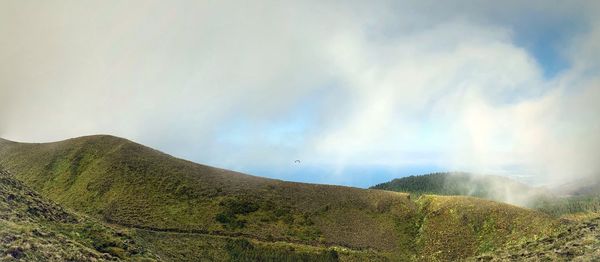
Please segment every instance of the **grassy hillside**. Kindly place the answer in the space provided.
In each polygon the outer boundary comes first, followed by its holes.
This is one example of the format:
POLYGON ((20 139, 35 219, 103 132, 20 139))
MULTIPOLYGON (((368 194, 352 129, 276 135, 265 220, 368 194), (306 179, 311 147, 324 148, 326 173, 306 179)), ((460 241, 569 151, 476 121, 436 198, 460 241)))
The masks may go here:
POLYGON ((435 173, 417 176, 412 176, 395 179, 391 181, 373 186, 372 189, 379 189, 416 194, 457 195, 471 196, 494 200, 513 204, 526 205, 532 196, 543 195, 543 191, 532 188, 526 185, 505 177, 488 175, 480 175, 465 173, 453 172, 455 173, 435 173))
POLYGON ((418 201, 422 211, 423 217, 417 240, 421 255, 420 259, 433 260, 455 260, 491 251, 504 246, 529 241, 551 234, 560 228, 559 224, 540 212, 527 211, 519 207, 471 197, 423 195, 418 201))
POLYGON ((388 257, 375 251, 359 250, 352 250, 340 247, 330 248, 283 242, 268 242, 240 237, 229 237, 189 233, 160 232, 145 230, 136 230, 141 242, 156 254, 161 260, 172 261, 389 261, 388 257))
POLYGON ((216 245, 218 250, 231 250, 230 256, 249 243, 257 252, 266 256, 270 250, 282 250, 274 243, 282 243, 288 248, 305 251, 326 259, 331 258, 328 247, 343 251, 338 253, 341 257, 365 256, 399 260, 416 259, 422 256, 434 258, 453 258, 470 256, 502 245, 507 242, 533 238, 551 231, 555 225, 553 220, 537 212, 482 200, 467 198, 450 198, 427 196, 417 201, 402 193, 335 186, 294 183, 256 177, 197 164, 170 156, 127 140, 109 136, 90 136, 53 143, 33 144, 0 141, 0 164, 15 172, 18 178, 45 196, 63 205, 110 223, 136 229, 140 241, 162 255, 163 259, 179 260, 192 257, 209 245, 216 245), (458 236, 465 235, 460 245, 440 244, 453 235, 458 236), (519 228, 533 219, 538 223, 526 230, 519 228), (486 222, 479 227, 469 225, 482 219, 486 222), (184 252, 173 249, 175 242, 177 246, 187 246, 184 252), (494 217, 490 222, 484 217, 494 217), (513 222, 518 224, 506 226, 513 222))
POLYGON ((592 261, 599 261, 600 257, 600 214, 589 213, 583 214, 565 216, 562 221, 564 225, 558 230, 551 235, 520 243, 508 246, 495 251, 481 255, 469 260, 488 261, 592 261))
POLYGON ((88 261, 124 259, 153 260, 154 256, 150 254, 133 240, 128 231, 119 231, 83 217, 78 216, 45 199, 31 190, 6 172, 0 170, 0 261, 12 261, 20 259, 26 261, 88 261))
POLYGON ((39 195, 7 173, 0 170, 0 261, 107 261, 124 260, 147 261, 163 260, 184 261, 254 261, 258 259, 272 261, 337 261, 341 258, 347 260, 370 260, 380 258, 376 254, 364 252, 350 252, 346 250, 337 250, 283 243, 269 243, 238 238, 193 234, 158 232, 109 226, 69 211, 39 195))

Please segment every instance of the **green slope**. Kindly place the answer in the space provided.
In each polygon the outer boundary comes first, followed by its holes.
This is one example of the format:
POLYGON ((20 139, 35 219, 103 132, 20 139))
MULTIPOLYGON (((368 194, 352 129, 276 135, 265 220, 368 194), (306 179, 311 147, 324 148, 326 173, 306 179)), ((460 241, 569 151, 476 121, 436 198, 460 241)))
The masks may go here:
POLYGON ((0 261, 108 261, 123 260, 146 261, 164 260, 179 261, 254 261, 258 260, 277 261, 335 261, 339 259, 350 260, 372 260, 380 257, 376 254, 361 252, 350 252, 346 250, 331 250, 322 248, 283 243, 268 243, 240 238, 192 234, 157 232, 105 225, 94 220, 66 210, 59 205, 44 198, 4 171, 0 170, 0 261))
POLYGON ((416 259, 421 256, 440 258, 466 257, 490 249, 481 246, 485 239, 496 247, 510 241, 530 238, 549 232, 555 225, 552 219, 531 210, 510 207, 511 212, 496 212, 506 209, 506 205, 481 200, 456 198, 456 210, 470 210, 465 217, 474 221, 489 215, 495 215, 494 221, 487 223, 483 230, 429 222, 438 220, 454 221, 453 213, 445 213, 440 217, 424 203, 445 198, 431 196, 415 202, 408 194, 376 190, 365 190, 347 187, 294 183, 256 177, 197 164, 170 156, 127 140, 110 136, 90 136, 53 143, 33 144, 0 141, 0 164, 15 172, 20 179, 54 201, 108 222, 149 232, 141 240, 163 253, 166 260, 195 255, 192 247, 188 253, 182 254, 170 249, 169 243, 163 243, 168 234, 190 234, 189 240, 181 245, 205 246, 207 237, 216 237, 248 239, 259 247, 270 248, 268 243, 285 243, 298 246, 331 247, 350 252, 377 253, 393 260, 416 259), (455 245, 438 245, 449 234, 467 234, 468 252, 455 245), (534 217, 539 222, 528 230, 518 230, 522 224, 515 225, 510 233, 502 228, 511 221, 521 222, 534 217))
POLYGON ((128 231, 119 231, 84 217, 79 216, 67 211, 56 204, 38 195, 6 172, 0 170, 0 261, 13 261, 17 260, 30 261, 106 261, 121 259, 154 260, 154 256, 150 254, 135 241, 128 231))
POLYGON ((512 245, 469 259, 473 261, 557 261, 600 261, 600 214, 589 213, 585 214, 571 215, 563 217, 562 221, 564 226, 551 235, 512 245))
POLYGON ((424 195, 417 200, 421 207, 423 218, 417 240, 421 254, 420 258, 428 260, 455 260, 495 250, 504 246, 531 241, 540 237, 552 234, 561 228, 558 222, 552 220, 546 215, 539 212, 525 210, 519 207, 471 197, 451 196, 440 196, 424 195))

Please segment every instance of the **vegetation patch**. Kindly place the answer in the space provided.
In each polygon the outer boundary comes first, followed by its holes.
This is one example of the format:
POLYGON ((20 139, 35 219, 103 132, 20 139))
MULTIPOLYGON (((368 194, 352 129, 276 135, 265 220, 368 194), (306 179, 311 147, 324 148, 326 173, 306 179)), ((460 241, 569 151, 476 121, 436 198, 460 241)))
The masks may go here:
POLYGON ((340 247, 323 247, 281 242, 268 242, 236 237, 231 237, 184 233, 159 232, 144 230, 139 230, 136 234, 138 241, 143 243, 150 248, 163 260, 168 261, 280 261, 389 261, 387 257, 371 251, 359 251, 351 250, 340 247), (188 256, 192 252, 195 256, 188 256))
POLYGON ((240 216, 245 215, 255 212, 259 209, 259 205, 254 202, 248 200, 244 200, 239 198, 228 198, 222 201, 221 201, 220 205, 224 210, 216 215, 216 220, 223 224, 227 227, 236 228, 243 228, 247 221, 240 216))

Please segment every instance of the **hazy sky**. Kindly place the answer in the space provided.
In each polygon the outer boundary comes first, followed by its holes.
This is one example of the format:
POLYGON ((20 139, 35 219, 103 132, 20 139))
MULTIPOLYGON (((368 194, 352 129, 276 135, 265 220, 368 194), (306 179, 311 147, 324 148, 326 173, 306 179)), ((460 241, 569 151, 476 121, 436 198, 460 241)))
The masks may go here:
POLYGON ((77 136, 102 133, 125 137, 189 160, 259 175, 297 181, 367 186, 395 177, 431 171, 458 170, 510 175, 538 183, 556 182, 575 177, 599 177, 600 168, 600 5, 595 1, 188 1, 0 1, 0 137, 22 141, 54 141, 77 136))

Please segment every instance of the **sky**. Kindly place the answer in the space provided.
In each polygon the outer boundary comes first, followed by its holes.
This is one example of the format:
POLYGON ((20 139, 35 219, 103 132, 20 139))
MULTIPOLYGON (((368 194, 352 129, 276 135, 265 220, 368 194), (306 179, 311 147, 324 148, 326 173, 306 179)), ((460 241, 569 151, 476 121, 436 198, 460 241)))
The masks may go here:
POLYGON ((508 176, 536 185, 560 184, 577 179, 600 179, 600 21, 600 4, 596 1, 278 1, 42 1, 0 0, 0 137, 17 141, 46 142, 93 134, 109 134, 124 137, 192 161, 257 175, 294 181, 366 187, 398 177, 437 171, 464 171, 508 176))

